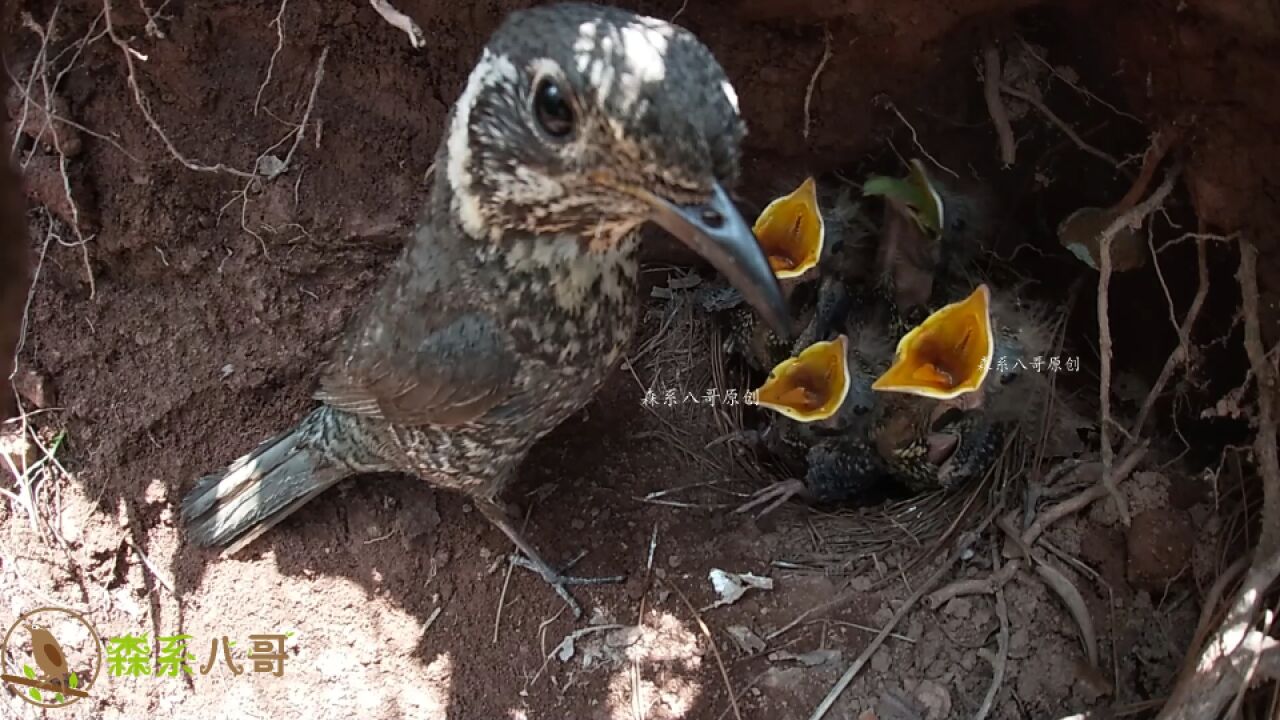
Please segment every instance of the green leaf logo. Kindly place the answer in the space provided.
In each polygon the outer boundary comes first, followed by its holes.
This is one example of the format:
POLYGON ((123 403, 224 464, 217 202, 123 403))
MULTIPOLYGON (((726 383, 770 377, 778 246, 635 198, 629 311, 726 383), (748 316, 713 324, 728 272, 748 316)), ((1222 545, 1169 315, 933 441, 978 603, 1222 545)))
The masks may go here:
POLYGON ((23 674, 29 679, 36 679, 36 674, 34 670, 31 666, 23 664, 23 674))
POLYGON ((78 676, 73 672, 68 676, 68 684, 70 688, 74 689, 78 688, 79 684, 78 676))
POLYGON ((42 701, 42 694, 38 689, 34 688, 29 688, 29 695, 35 700, 39 702, 42 701))

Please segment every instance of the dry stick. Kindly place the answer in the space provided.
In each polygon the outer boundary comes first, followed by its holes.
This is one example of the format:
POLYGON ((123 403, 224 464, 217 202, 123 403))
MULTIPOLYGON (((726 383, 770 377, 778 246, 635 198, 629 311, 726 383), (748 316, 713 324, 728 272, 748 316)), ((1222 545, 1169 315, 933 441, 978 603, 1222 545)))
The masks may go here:
POLYGON ((327 44, 322 50, 315 69, 313 83, 303 115, 298 127, 294 142, 283 162, 280 173, 287 171, 294 155, 305 135, 308 122, 310 118, 324 73, 324 67, 329 50, 327 44))
POLYGON ((984 577, 956 581, 931 594, 926 601, 931 608, 936 610, 954 598, 970 595, 985 594, 994 594, 1012 579, 1021 565, 1017 560, 1013 560, 984 577))
POLYGON ((1007 111, 1000 97, 1000 88, 1002 77, 999 51, 993 43, 984 49, 984 94, 988 110, 997 132, 1001 161, 1006 168, 1015 164, 1016 146, 1007 111))
POLYGON ((742 718, 734 691, 714 637, 698 611, 681 589, 673 583, 668 582, 664 577, 656 576, 664 585, 676 592, 684 604, 691 613, 698 624, 701 631, 707 639, 713 652, 736 718, 742 720, 742 718))
MULTIPOLYGON (((1171 353, 1143 404, 1135 421, 1129 432, 1132 437, 1139 437, 1159 397, 1172 377, 1175 370, 1189 360, 1191 352, 1190 343, 1191 334, 1208 294, 1210 282, 1207 264, 1207 252, 1205 239, 1197 238, 1198 289, 1181 324, 1177 327, 1179 338, 1179 346, 1171 353)), ((1159 259, 1153 251, 1152 260, 1159 274, 1159 259)), ((1172 302, 1169 307, 1172 313, 1172 302)))
POLYGON ((931 590, 954 566, 968 549, 981 535, 990 524, 1001 508, 997 505, 986 517, 977 529, 962 536, 948 558, 941 564, 937 570, 915 589, 871 642, 845 672, 810 716, 809 720, 821 720, 832 707, 857 674, 881 646, 897 625, 925 594, 931 590))
POLYGON ((804 120, 802 131, 803 139, 807 141, 810 135, 811 121, 811 101, 819 77, 832 55, 831 42, 831 36, 829 30, 824 27, 824 49, 821 58, 809 80, 805 95, 803 108, 804 120))
MULTIPOLYGON (((1000 626, 997 636, 997 654, 992 658, 988 658, 993 668, 993 677, 983 702, 975 716, 975 720, 985 720, 994 705, 997 694, 1002 684, 1007 665, 1010 640, 1008 609, 1002 584, 996 584, 993 591, 1000 626)), ((992 577, 999 575, 1002 571, 1000 564, 1000 553, 993 545, 992 556, 994 570, 992 577)), ((1011 562, 1007 567, 1016 564, 1011 562)), ((985 655, 987 651, 980 651, 985 655)))
POLYGON ((1033 50, 1029 43, 1019 35, 1018 39, 1029 54, 1048 69, 1055 76, 1081 95, 1102 105, 1116 114, 1142 124, 1143 120, 1132 114, 1121 111, 1113 105, 1067 77, 1062 72, 1033 50))
POLYGON ((1113 156, 1089 144, 1078 135, 1073 128, 1055 114, 1038 98, 1031 94, 1007 85, 1001 85, 1000 91, 1028 103, 1034 107, 1065 134, 1082 150, 1116 167, 1120 167, 1120 162, 1113 156))
POLYGON ((283 16, 287 7, 288 0, 282 0, 280 7, 275 17, 269 26, 274 25, 277 31, 277 43, 270 58, 269 63, 264 79, 257 92, 254 105, 254 115, 257 116, 263 93, 270 83, 276 59, 284 44, 284 33, 283 16))
POLYGON ((1111 443, 1111 380, 1112 340, 1109 319, 1109 288, 1112 271, 1111 244, 1114 238, 1125 226, 1137 230, 1147 217, 1162 205, 1172 190, 1180 169, 1176 167, 1168 172, 1165 179, 1150 197, 1121 213, 1100 235, 1100 275, 1097 293, 1097 312, 1099 327, 1099 350, 1101 361, 1100 397, 1101 407, 1101 438, 1103 469, 1103 482, 1116 504, 1122 522, 1126 527, 1131 523, 1126 501, 1116 488, 1112 473, 1114 458, 1114 448, 1111 443))
POLYGON ((160 138, 171 155, 189 170, 208 173, 224 173, 243 178, 254 178, 256 173, 243 171, 220 163, 212 166, 190 160, 177 149, 150 112, 149 105, 138 84, 133 59, 135 53, 145 60, 145 56, 138 53, 117 35, 112 19, 111 0, 103 0, 104 16, 107 33, 113 42, 121 51, 125 61, 127 73, 127 81, 135 100, 148 125, 160 138))
POLYGON ((1250 242, 1241 242, 1238 274, 1245 325, 1245 348, 1259 385, 1258 431, 1253 447, 1264 490, 1261 536, 1254 551, 1252 564, 1224 621, 1201 654, 1196 672, 1184 675, 1157 720, 1177 720, 1216 716, 1235 695, 1240 683, 1248 681, 1249 672, 1265 649, 1258 638, 1252 643, 1249 639, 1262 634, 1250 631, 1265 593, 1280 572, 1280 549, 1277 545, 1280 519, 1276 505, 1280 500, 1280 462, 1277 458, 1277 445, 1273 401, 1276 379, 1261 340, 1258 311, 1259 305, 1256 272, 1257 251, 1250 242))
MULTIPOLYGON (((1041 512, 1026 530, 1022 534, 1022 542, 1031 546, 1047 528, 1059 520, 1082 510, 1094 502, 1108 496, 1109 490, 1100 482, 1041 512)), ((1147 452, 1146 444, 1141 444, 1130 452, 1128 456, 1117 465, 1114 475, 1114 481, 1118 483, 1130 475, 1147 452)))
POLYGON ((411 46, 416 49, 424 47, 426 43, 425 34, 413 19, 396 9, 386 0, 370 0, 371 6, 385 21, 408 35, 411 46))
POLYGON ((1274 401, 1277 382, 1274 366, 1268 361, 1261 337, 1259 318, 1259 299, 1256 273, 1257 251, 1251 242, 1241 242, 1238 278, 1242 294, 1242 308, 1245 320, 1244 343, 1255 376, 1258 389, 1258 430, 1254 445, 1255 457, 1263 480, 1264 498, 1261 514, 1261 528, 1256 552, 1258 556, 1267 556, 1280 550, 1280 460, 1278 456, 1274 401))
POLYGON ((915 128, 905 117, 891 100, 884 98, 885 105, 906 125, 911 134, 914 146, 928 159, 936 166, 947 172, 957 179, 960 178, 959 174, 950 168, 944 165, 935 157, 926 150, 920 142, 918 134, 915 128))

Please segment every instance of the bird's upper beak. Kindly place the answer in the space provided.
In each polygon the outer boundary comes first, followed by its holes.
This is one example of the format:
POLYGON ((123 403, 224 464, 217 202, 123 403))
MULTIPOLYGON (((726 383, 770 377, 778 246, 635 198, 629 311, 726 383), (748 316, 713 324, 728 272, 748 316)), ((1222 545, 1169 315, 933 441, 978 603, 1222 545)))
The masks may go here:
POLYGON ((757 391, 758 404, 801 422, 813 422, 827 419, 835 415, 846 399, 851 383, 848 361, 848 338, 842 334, 833 340, 814 343, 797 355, 778 364, 771 372, 767 380, 757 391))
POLYGON ((800 277, 818 265, 822 253, 825 231, 824 222, 818 205, 815 180, 810 176, 792 193, 774 200, 761 212, 752 229, 779 280, 800 277))
POLYGON ((722 187, 718 183, 709 202, 681 206, 652 194, 646 197, 653 209, 650 218, 707 260, 728 279, 780 337, 790 339, 793 333, 788 307, 771 265, 755 236, 722 187))
POLYGON ((989 310, 990 294, 986 284, 980 286, 965 300, 948 305, 930 315, 925 321, 905 335, 899 343, 894 364, 871 386, 874 390, 905 393, 942 400, 949 400, 977 391, 985 380, 994 354, 994 337, 989 310))

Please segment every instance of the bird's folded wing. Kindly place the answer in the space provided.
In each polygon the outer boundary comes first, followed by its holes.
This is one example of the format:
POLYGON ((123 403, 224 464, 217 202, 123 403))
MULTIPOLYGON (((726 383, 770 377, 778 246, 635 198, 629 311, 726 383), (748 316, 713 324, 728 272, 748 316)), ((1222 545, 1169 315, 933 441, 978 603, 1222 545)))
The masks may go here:
POLYGON ((518 362, 512 353, 506 332, 490 316, 470 312, 426 333, 405 333, 422 338, 416 345, 408 345, 399 339, 362 333, 348 352, 342 353, 321 378, 321 386, 316 398, 339 410, 383 420, 398 425, 457 425, 475 420, 510 396, 518 362))

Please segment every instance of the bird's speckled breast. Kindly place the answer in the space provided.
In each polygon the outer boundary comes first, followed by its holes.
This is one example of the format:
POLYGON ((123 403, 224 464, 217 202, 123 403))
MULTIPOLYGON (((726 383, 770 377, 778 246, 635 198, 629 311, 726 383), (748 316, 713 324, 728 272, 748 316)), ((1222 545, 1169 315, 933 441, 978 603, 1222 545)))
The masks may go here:
POLYGON ((389 441, 395 446, 390 454, 402 457, 408 471, 425 476, 432 484, 484 495, 499 493, 532 445, 589 402, 621 359, 637 328, 639 311, 637 239, 631 234, 605 251, 592 251, 581 245, 580 255, 568 246, 568 241, 551 240, 552 248, 539 248, 540 257, 522 256, 501 258, 505 272, 492 274, 491 307, 504 307, 503 318, 520 361, 509 398, 477 421, 456 427, 391 427, 389 441))

